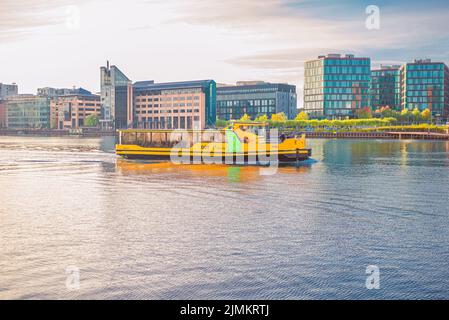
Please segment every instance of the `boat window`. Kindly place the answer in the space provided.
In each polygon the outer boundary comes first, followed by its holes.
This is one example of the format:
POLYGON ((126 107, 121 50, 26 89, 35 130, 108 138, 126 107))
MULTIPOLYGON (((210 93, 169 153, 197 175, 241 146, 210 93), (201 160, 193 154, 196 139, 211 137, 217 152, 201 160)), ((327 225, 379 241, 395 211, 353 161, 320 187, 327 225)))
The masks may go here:
POLYGON ((122 132, 122 144, 135 144, 136 140, 136 133, 130 132, 122 132))
POLYGON ((175 146, 185 148, 189 148, 193 146, 193 144, 198 143, 224 142, 225 140, 223 132, 215 131, 170 131, 153 131, 149 132, 121 132, 121 143, 127 145, 136 145, 147 148, 151 147, 156 148, 169 148, 175 146))

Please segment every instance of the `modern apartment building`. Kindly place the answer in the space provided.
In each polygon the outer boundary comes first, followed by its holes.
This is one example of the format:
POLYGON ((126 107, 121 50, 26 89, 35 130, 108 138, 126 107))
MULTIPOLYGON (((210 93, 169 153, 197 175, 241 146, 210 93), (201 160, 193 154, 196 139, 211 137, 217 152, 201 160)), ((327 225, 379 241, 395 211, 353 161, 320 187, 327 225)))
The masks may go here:
POLYGON ((56 97, 51 100, 50 105, 50 127, 53 129, 78 129, 86 125, 85 121, 88 116, 95 116, 100 118, 101 114, 101 100, 99 95, 95 95, 85 90, 84 90, 77 93, 56 97))
POLYGON ((14 84, 6 84, 0 83, 0 100, 4 99, 10 96, 13 96, 18 94, 18 88, 17 84, 13 83, 14 84))
POLYGON ((349 54, 345 55, 335 54, 330 54, 326 56, 319 56, 318 59, 305 62, 304 93, 304 110, 313 117, 337 118, 354 116, 357 110, 366 107, 370 107, 371 58, 362 58, 349 54))
POLYGON ((429 59, 423 60, 416 60, 412 63, 408 63, 402 66, 400 70, 401 76, 401 107, 411 110, 417 108, 422 111, 427 108, 431 111, 434 118, 442 120, 448 119, 449 113, 449 69, 443 62, 433 62, 429 59))
POLYGON ((202 129, 214 127, 216 119, 216 83, 212 80, 203 80, 201 81, 195 81, 164 83, 154 83, 154 81, 143 81, 134 83, 133 87, 134 109, 134 118, 132 122, 134 127, 140 128, 159 129, 202 129))
POLYGON ((393 110, 401 110, 401 78, 400 65, 390 65, 392 66, 381 65, 380 69, 375 69, 371 71, 371 107, 373 110, 388 106, 393 110))
POLYGON ((290 119, 294 118, 297 113, 297 101, 296 86, 285 84, 256 81, 249 82, 241 81, 234 85, 221 85, 217 87, 217 114, 219 119, 228 120, 241 118, 245 114, 249 115, 253 119, 261 115, 266 115, 270 118, 272 114, 283 112, 290 119))
POLYGON ((29 95, 17 95, 8 98, 6 101, 7 109, 7 124, 8 128, 18 129, 35 128, 33 129, 46 128, 50 128, 50 102, 51 98, 43 96, 29 95))
POLYGON ((117 66, 109 66, 109 62, 107 62, 107 67, 100 67, 101 80, 101 95, 102 111, 100 123, 101 123, 103 128, 111 129, 112 128, 125 128, 132 126, 133 108, 132 86, 132 82, 128 79, 124 73, 119 70, 117 66))

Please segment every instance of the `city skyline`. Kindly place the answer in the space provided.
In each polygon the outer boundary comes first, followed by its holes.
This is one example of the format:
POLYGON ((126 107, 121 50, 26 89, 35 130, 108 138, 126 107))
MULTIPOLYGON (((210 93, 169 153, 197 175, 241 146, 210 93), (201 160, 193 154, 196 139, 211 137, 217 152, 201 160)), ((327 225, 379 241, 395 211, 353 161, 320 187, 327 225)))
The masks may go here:
POLYGON ((365 1, 343 1, 337 5, 327 1, 316 4, 309 1, 264 1, 263 7, 258 1, 211 1, 204 5, 201 1, 136 1, 126 4, 116 1, 108 2, 101 0, 76 2, 71 0, 15 1, 6 0, 1 3, 0 17, 3 23, 0 27, 2 82, 7 83, 17 82, 21 93, 34 93, 38 87, 84 87, 95 92, 99 91, 98 67, 107 60, 125 70, 133 81, 151 78, 159 82, 195 79, 213 79, 220 83, 234 83, 239 80, 260 80, 289 83, 297 86, 301 105, 304 70, 303 63, 321 54, 334 53, 350 53, 371 58, 373 69, 380 64, 403 64, 417 58, 426 58, 449 63, 449 41, 444 26, 449 7, 444 1, 432 0, 433 7, 414 1, 399 1, 393 4, 381 0, 374 4, 380 8, 380 30, 370 30, 365 26, 367 6, 371 4, 365 1))

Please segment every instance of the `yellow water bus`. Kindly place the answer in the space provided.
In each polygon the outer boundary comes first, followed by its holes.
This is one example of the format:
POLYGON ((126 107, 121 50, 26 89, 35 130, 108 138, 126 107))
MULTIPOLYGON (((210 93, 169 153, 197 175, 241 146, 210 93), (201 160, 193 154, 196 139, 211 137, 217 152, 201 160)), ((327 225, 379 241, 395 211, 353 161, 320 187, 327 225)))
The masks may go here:
POLYGON ((234 122, 222 130, 162 130, 128 129, 118 131, 118 143, 116 147, 116 154, 127 159, 132 159, 177 162, 181 163, 226 164, 243 164, 266 165, 273 162, 284 163, 298 162, 308 159, 311 155, 311 149, 307 148, 305 134, 288 137, 284 134, 280 134, 276 131, 270 130, 266 123, 248 122, 234 122))

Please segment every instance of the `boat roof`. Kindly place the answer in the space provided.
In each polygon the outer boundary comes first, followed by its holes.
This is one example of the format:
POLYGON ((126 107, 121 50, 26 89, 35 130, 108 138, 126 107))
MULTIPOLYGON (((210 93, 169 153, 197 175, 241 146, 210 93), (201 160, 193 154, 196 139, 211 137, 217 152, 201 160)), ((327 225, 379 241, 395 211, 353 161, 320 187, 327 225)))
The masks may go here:
POLYGON ((235 126, 239 127, 240 126, 266 126, 267 124, 266 122, 262 122, 248 121, 235 121, 237 122, 231 121, 232 125, 235 126))

